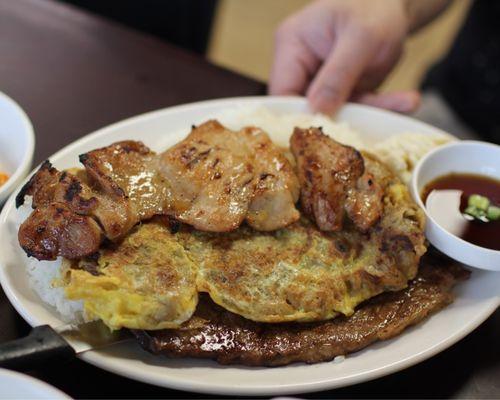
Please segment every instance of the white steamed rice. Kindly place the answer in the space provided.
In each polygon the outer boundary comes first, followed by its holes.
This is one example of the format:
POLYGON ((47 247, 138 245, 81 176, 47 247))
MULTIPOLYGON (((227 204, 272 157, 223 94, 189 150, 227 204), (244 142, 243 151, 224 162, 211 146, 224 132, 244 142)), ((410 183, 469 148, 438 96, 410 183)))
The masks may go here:
POLYGON ((443 135, 429 135, 418 133, 404 133, 390 137, 375 145, 371 150, 388 166, 395 172, 404 183, 409 183, 412 172, 418 161, 427 153, 434 148, 450 141, 450 137, 443 135))
POLYGON ((358 148, 364 148, 364 144, 359 132, 350 127, 348 123, 344 122, 336 122, 332 119, 322 114, 290 113, 276 113, 265 107, 261 106, 250 107, 246 106, 240 106, 227 109, 214 115, 213 118, 217 119, 224 125, 231 129, 235 130, 240 129, 245 126, 256 126, 271 134, 272 138, 278 145, 288 147, 290 134, 295 127, 307 128, 312 127, 322 127, 323 131, 339 142, 358 148))
POLYGON ((63 288, 53 284, 60 279, 61 258, 55 261, 39 261, 30 257, 27 261, 27 271, 31 286, 44 302, 54 307, 63 321, 70 323, 80 323, 84 321, 83 308, 83 301, 75 301, 66 299, 63 288))

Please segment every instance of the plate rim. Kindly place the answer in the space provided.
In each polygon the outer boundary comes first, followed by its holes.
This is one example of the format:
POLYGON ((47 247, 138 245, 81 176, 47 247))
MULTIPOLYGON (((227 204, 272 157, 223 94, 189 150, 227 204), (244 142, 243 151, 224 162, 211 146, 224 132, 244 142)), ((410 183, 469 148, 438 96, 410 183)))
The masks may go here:
MULTIPOLYGON (((451 346, 473 331, 495 311, 500 304, 500 296, 493 302, 471 321, 456 331, 449 337, 434 344, 424 351, 372 370, 365 371, 349 377, 325 379, 306 383, 293 383, 277 384, 273 386, 231 386, 202 382, 163 375, 159 380, 156 374, 152 375, 142 371, 133 371, 116 363, 110 362, 97 351, 91 351, 77 356, 81 359, 95 366, 128 378, 163 387, 192 392, 225 395, 280 395, 315 392, 343 387, 375 379, 406 369, 431 357, 451 346)), ((71 151, 86 141, 98 138, 125 125, 154 117, 161 114, 165 116, 192 109, 200 111, 204 108, 209 108, 215 105, 226 106, 232 106, 236 104, 253 105, 264 105, 279 102, 299 102, 303 107, 306 100, 299 96, 251 96, 214 99, 168 107, 148 112, 127 118, 101 128, 78 139, 62 148, 48 158, 57 158, 61 153, 71 151)), ((16 310, 31 326, 35 326, 39 321, 25 310, 13 289, 4 283, 7 281, 5 269, 0 259, 0 283, 9 300, 16 310)), ((347 103, 348 107, 371 113, 384 114, 410 120, 412 124, 417 123, 425 128, 454 138, 454 136, 440 129, 426 123, 407 116, 365 105, 347 103)), ((3 224, 7 214, 7 209, 11 209, 16 190, 13 191, 0 214, 0 224, 3 224)))
MULTIPOLYGON (((402 359, 397 362, 372 370, 363 372, 351 377, 334 380, 322 380, 314 382, 293 384, 288 383, 281 385, 256 387, 224 386, 216 384, 198 383, 199 387, 193 386, 193 381, 176 379, 170 381, 166 375, 160 380, 152 378, 146 373, 141 372, 132 374, 126 368, 106 369, 109 371, 134 380, 138 380, 138 374, 143 378, 139 381, 161 387, 188 392, 217 395, 260 396, 292 395, 318 392, 336 389, 370 381, 402 371, 433 357, 457 343, 475 330, 494 313, 500 304, 500 298, 496 304, 492 304, 489 308, 484 310, 476 319, 464 326, 450 337, 435 344, 427 350, 412 356, 402 359), (167 387, 166 382, 169 382, 167 387)), ((94 352, 87 352, 77 357, 99 368, 103 368, 94 357, 89 356, 94 352)), ((262 367, 266 368, 281 368, 279 367, 262 367)), ((434 313, 425 319, 435 315, 434 313)), ((381 343, 385 340, 375 343, 381 343)))

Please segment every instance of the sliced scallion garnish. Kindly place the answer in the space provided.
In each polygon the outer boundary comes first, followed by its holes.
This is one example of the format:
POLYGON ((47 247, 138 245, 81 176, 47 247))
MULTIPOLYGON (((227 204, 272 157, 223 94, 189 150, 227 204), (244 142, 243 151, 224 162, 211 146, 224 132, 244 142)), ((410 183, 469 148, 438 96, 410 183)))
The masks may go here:
POLYGON ((476 194, 474 194, 468 197, 468 206, 476 207, 476 208, 481 210, 486 211, 490 205, 490 201, 487 197, 476 194))
POLYGON ((486 197, 478 194, 474 194, 468 197, 468 204, 464 212, 466 215, 474 218, 484 222, 487 222, 500 219, 500 207, 492 205, 490 200, 486 197))
POLYGON ((486 215, 489 220, 496 220, 500 219, 500 207, 490 205, 487 210, 487 211, 486 215))

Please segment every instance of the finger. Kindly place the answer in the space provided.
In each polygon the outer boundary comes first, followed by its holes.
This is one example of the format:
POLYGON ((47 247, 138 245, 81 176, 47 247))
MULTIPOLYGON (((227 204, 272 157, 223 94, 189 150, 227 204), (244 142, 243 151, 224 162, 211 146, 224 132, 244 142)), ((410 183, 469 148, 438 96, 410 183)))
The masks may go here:
POLYGON ((279 29, 276 35, 274 60, 270 76, 269 87, 269 93, 273 95, 299 95, 304 94, 310 80, 311 76, 318 67, 319 61, 317 58, 299 37, 293 28, 289 28, 286 25, 279 29))
POLYGON ((313 110, 329 114, 333 113, 349 98, 352 91, 364 70, 372 51, 370 46, 366 39, 358 37, 354 34, 347 32, 340 36, 326 61, 313 81, 307 93, 308 100, 313 110))
POLYGON ((367 93, 351 98, 356 102, 393 111, 407 114, 416 111, 420 105, 421 97, 420 93, 417 91, 411 90, 413 91, 406 91, 382 93, 377 94, 373 93, 367 93))

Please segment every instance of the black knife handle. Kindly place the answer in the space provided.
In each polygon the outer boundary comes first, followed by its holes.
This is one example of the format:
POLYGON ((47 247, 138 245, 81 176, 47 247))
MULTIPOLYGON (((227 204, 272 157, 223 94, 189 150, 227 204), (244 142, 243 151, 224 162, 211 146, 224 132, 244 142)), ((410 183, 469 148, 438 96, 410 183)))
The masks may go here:
POLYGON ((0 344, 0 367, 18 370, 26 370, 38 367, 45 362, 49 360, 60 359, 69 359, 75 356, 75 350, 53 329, 47 325, 43 325, 33 328, 29 335, 23 338, 18 339, 0 344))

